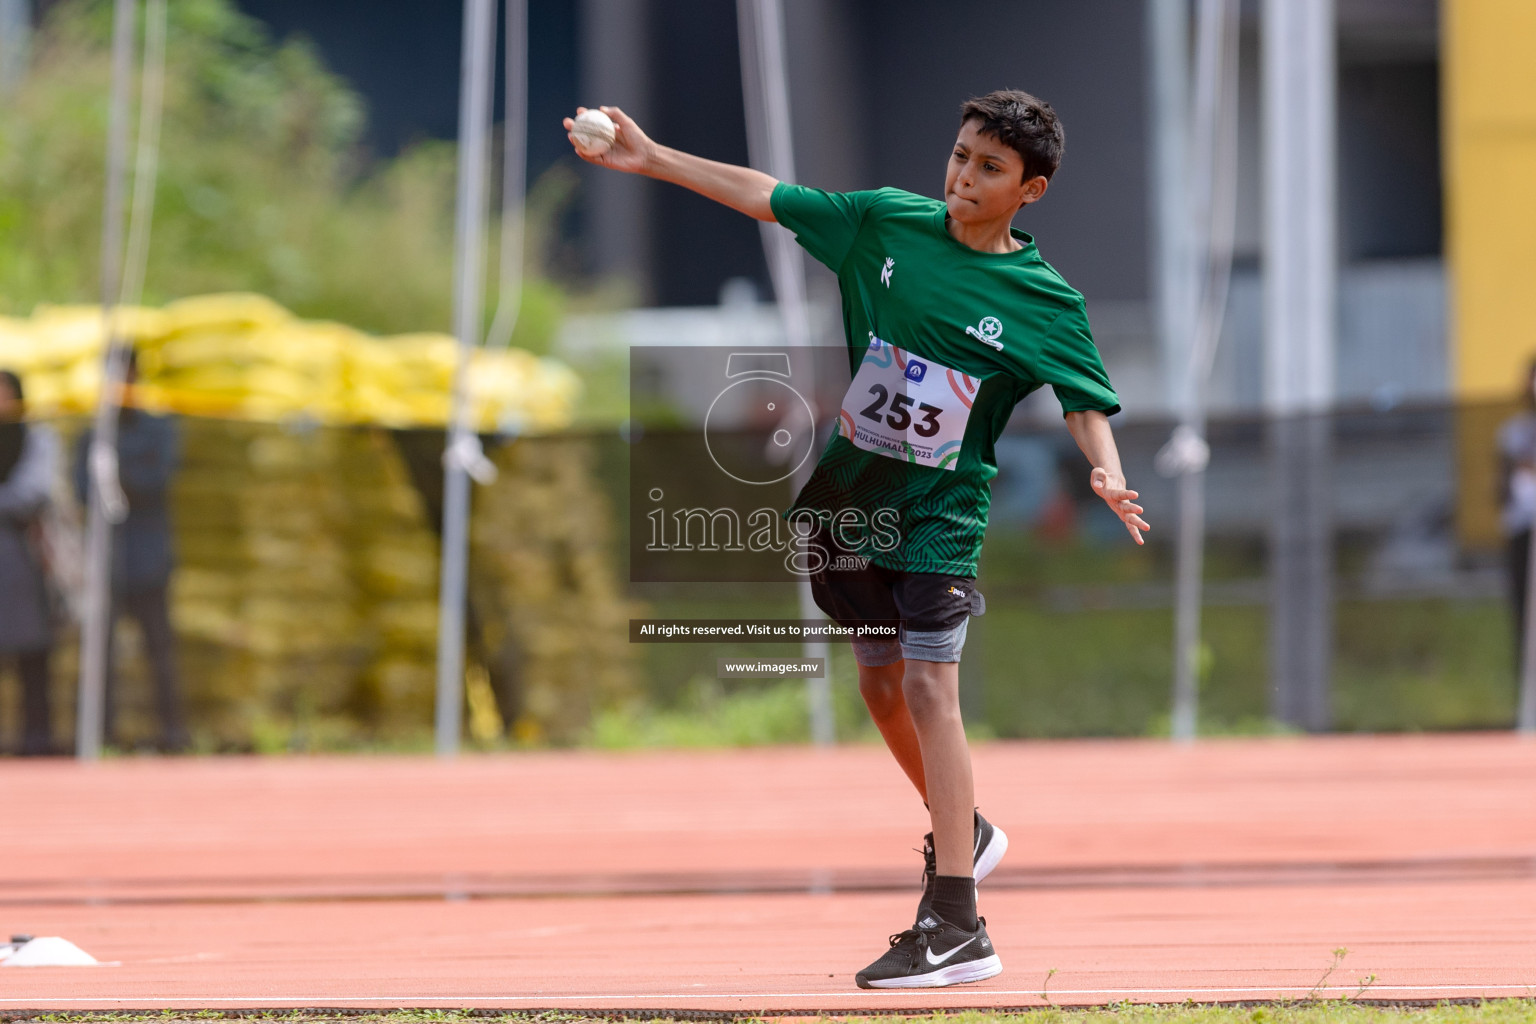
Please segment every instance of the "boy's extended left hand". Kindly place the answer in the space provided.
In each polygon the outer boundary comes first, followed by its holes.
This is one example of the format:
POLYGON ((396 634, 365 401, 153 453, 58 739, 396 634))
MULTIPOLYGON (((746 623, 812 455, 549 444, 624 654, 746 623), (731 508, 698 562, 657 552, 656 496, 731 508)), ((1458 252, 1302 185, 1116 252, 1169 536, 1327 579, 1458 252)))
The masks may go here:
POLYGON ((1110 474, 1104 469, 1096 467, 1092 471, 1090 481, 1094 491, 1098 494, 1123 522, 1135 542, 1140 545, 1145 543, 1141 533, 1151 529, 1140 517, 1144 509, 1134 503, 1139 493, 1126 488, 1124 479, 1110 474))

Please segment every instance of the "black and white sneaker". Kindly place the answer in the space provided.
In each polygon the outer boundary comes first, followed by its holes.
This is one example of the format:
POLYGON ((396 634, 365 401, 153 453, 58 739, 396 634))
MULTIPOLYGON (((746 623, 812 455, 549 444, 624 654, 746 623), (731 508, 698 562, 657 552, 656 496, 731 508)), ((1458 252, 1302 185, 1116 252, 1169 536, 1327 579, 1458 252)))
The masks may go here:
POLYGON ((924 915, 915 927, 890 937, 890 947, 886 954, 854 976, 860 988, 914 988, 941 987, 991 978, 1002 971, 1001 964, 986 932, 984 919, 978 919, 978 927, 973 933, 941 920, 930 912, 924 915))
MULTIPOLYGON (((976 811, 974 817, 973 879, 978 883, 993 871, 1008 850, 1008 838, 1004 832, 989 822, 976 811)), ((936 872, 936 864, 932 832, 924 835, 923 855, 924 859, 923 890, 925 894, 931 893, 936 872)))

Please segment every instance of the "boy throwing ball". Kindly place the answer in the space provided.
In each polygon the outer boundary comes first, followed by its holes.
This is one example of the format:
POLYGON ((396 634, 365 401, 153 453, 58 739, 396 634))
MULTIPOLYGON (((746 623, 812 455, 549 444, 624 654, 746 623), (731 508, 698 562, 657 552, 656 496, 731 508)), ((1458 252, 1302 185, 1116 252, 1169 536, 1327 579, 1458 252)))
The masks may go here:
POLYGON ((618 107, 600 108, 615 125, 614 138, 594 140, 587 122, 570 139, 588 162, 681 185, 756 219, 785 224, 804 248, 838 275, 853 378, 833 439, 787 515, 810 543, 813 593, 820 608, 841 625, 900 618, 900 641, 854 641, 862 697, 892 754, 929 808, 933 832, 925 838, 924 887, 913 926, 890 937, 890 949, 855 976, 861 988, 934 987, 991 978, 1003 969, 976 909, 976 884, 995 867, 1007 849, 1007 837, 975 811, 971 762, 960 713, 958 665, 970 615, 984 610, 974 584, 996 466, 994 447, 1018 402, 1041 385, 1051 386, 1064 411, 1067 427, 1092 466, 1090 483, 1140 545, 1147 525, 1125 481, 1107 417, 1120 409, 1091 336, 1083 298, 1041 257, 1031 236, 1010 227, 1017 212, 1042 198, 1063 154, 1064 130, 1050 105, 1022 91, 999 91, 965 102, 940 201, 891 188, 836 194, 778 181, 756 170, 706 160, 656 144, 618 107))

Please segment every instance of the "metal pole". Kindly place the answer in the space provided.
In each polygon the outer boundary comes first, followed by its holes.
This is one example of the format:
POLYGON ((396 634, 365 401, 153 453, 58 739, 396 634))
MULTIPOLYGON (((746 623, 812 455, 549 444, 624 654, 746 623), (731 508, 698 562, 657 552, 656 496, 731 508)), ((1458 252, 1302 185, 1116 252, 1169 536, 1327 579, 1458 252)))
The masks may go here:
POLYGON ((1180 512, 1177 541, 1175 638, 1175 678, 1171 732, 1173 739, 1181 743, 1191 743, 1197 735, 1204 529, 1204 470, 1190 469, 1181 474, 1178 481, 1179 508, 1180 512))
POLYGON ((1177 393, 1181 421, 1158 458, 1158 471, 1179 478, 1179 523, 1176 539, 1175 673, 1171 735, 1180 742, 1192 741, 1197 731, 1205 509, 1204 474, 1210 451, 1204 436, 1206 423, 1205 396, 1223 321, 1230 276, 1235 221, 1236 117, 1238 13, 1232 0, 1200 0, 1198 9, 1196 67, 1189 168, 1182 182, 1189 188, 1181 207, 1187 218, 1187 237, 1191 242, 1183 291, 1171 287, 1169 301, 1182 310, 1182 316, 1169 317, 1170 328, 1184 322, 1188 331, 1182 382, 1177 393))
POLYGON ((78 759, 91 762, 100 758, 104 725, 105 670, 110 641, 111 527, 126 515, 126 505, 118 484, 116 442, 118 388, 123 377, 113 310, 118 300, 122 276, 124 176, 128 145, 129 94, 132 74, 132 48, 136 7, 135 0, 114 0, 112 68, 102 232, 100 291, 106 347, 103 377, 95 415, 93 439, 88 452, 88 516, 82 626, 82 645, 77 704, 76 752, 78 759))
MULTIPOLYGON (((783 14, 779 0, 737 0, 739 43, 751 165, 783 181, 796 180, 784 41, 783 14)), ((760 229, 770 275, 789 346, 803 350, 811 345, 803 252, 785 229, 775 223, 762 222, 760 229)), ((835 722, 829 675, 807 681, 807 699, 813 743, 824 747, 835 743, 835 722)), ((812 597, 809 581, 802 578, 796 586, 801 619, 823 618, 812 597)), ((797 387, 806 387, 814 397, 814 363, 805 357, 795 369, 797 387)), ((824 641, 810 641, 803 644, 803 656, 830 662, 830 646, 824 641)), ((812 467, 806 466, 794 476, 795 487, 803 486, 812 467)))
POLYGON ((465 0, 462 44, 456 213, 454 327, 458 342, 458 358, 453 376, 451 413, 444 459, 445 476, 436 693, 436 751, 439 757, 453 757, 459 750, 464 679, 464 630, 468 543, 469 475, 479 453, 476 435, 470 430, 467 385, 468 366, 481 334, 483 278, 482 255, 485 210, 487 145, 494 39, 494 0, 465 0))
MULTIPOLYGON (((1517 713, 1517 729, 1520 734, 1530 737, 1536 737, 1536 557, 1528 557, 1528 564, 1520 679, 1520 689, 1517 713)), ((1529 550, 1536 551, 1536 543, 1529 550)))

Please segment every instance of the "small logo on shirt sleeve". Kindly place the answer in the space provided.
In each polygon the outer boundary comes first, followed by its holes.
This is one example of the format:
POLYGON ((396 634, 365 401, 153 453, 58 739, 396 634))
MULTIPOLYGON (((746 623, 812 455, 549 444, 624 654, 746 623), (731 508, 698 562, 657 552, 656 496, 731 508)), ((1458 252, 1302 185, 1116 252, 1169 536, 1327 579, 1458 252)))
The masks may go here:
POLYGON ((886 256, 880 275, 881 282, 889 289, 894 268, 894 259, 886 256))

